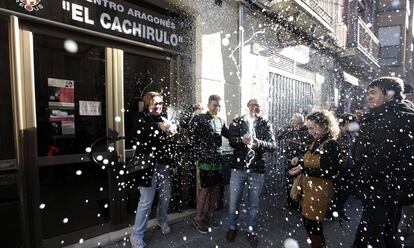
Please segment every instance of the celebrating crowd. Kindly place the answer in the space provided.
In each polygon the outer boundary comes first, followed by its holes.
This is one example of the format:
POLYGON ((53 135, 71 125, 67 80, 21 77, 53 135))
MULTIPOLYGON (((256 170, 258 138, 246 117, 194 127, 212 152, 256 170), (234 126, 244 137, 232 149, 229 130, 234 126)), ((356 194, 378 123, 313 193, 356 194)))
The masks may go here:
POLYGON ((360 118, 347 112, 337 117, 327 110, 320 110, 304 115, 297 113, 292 116, 288 127, 282 128, 274 134, 270 123, 261 116, 261 107, 257 99, 252 99, 247 102, 248 114, 233 118, 229 126, 218 116, 223 102, 219 95, 210 95, 206 114, 194 114, 202 108, 202 104, 194 104, 179 122, 179 125, 171 123, 164 114, 162 96, 156 92, 148 92, 144 97, 144 111, 139 113, 137 120, 137 136, 138 140, 133 159, 136 169, 134 176, 140 192, 135 222, 130 238, 132 247, 142 247, 146 245, 143 239, 155 194, 158 189, 157 222, 163 234, 171 232, 167 217, 171 193, 170 169, 174 166, 176 133, 186 128, 196 163, 200 186, 197 193, 196 214, 193 220, 194 227, 202 234, 208 233, 208 227, 219 228, 219 222, 215 214, 218 204, 222 179, 223 161, 219 151, 222 144, 222 137, 226 138, 233 149, 232 159, 228 165, 231 169, 229 192, 229 204, 227 230, 225 237, 228 242, 233 242, 242 226, 239 222, 240 210, 243 188, 247 188, 246 238, 251 247, 257 247, 259 242, 257 223, 260 199, 265 179, 265 154, 277 148, 276 139, 285 141, 286 178, 288 183, 287 198, 287 207, 300 209, 304 227, 308 234, 311 247, 326 247, 323 228, 323 219, 330 218, 348 220, 344 208, 347 198, 352 194, 362 202, 363 207, 361 220, 352 247, 402 247, 399 230, 402 206, 414 205, 414 110, 411 103, 404 99, 402 79, 386 77, 373 80, 368 87, 368 111, 360 118), (208 201, 207 214, 202 213, 208 201))

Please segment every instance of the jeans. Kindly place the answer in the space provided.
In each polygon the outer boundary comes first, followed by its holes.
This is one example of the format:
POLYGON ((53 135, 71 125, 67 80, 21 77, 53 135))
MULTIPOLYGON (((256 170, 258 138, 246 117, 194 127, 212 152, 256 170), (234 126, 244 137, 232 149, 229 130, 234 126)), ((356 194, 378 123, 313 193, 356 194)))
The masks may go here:
POLYGON ((170 201, 171 195, 171 181, 168 166, 159 164, 157 164, 154 171, 151 184, 151 187, 139 187, 140 197, 136 213, 135 222, 132 234, 136 240, 142 240, 144 236, 144 233, 147 228, 148 220, 156 189, 160 190, 159 191, 159 198, 157 210, 157 220, 159 225, 161 225, 168 222, 168 209, 170 201))
POLYGON ((246 222, 248 228, 247 232, 252 234, 256 234, 255 231, 257 223, 257 217, 259 205, 260 197, 263 188, 264 180, 264 174, 260 173, 250 172, 235 169, 231 171, 230 186, 230 192, 229 215, 229 229, 236 231, 240 213, 239 208, 244 186, 246 184, 248 188, 248 198, 247 217, 246 222))

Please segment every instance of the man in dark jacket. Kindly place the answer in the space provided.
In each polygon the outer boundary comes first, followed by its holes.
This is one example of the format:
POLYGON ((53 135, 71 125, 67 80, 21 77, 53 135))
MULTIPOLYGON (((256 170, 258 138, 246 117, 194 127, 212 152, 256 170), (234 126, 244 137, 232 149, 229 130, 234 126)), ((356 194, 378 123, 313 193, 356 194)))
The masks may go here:
MULTIPOLYGON (((222 137, 229 138, 229 131, 223 119, 217 116, 220 111, 222 102, 220 96, 216 95, 211 95, 208 100, 207 111, 206 113, 194 116, 185 126, 188 125, 190 134, 190 141, 195 155, 195 159, 198 163, 200 183, 201 188, 198 192, 197 197, 196 215, 193 223, 197 230, 202 234, 206 234, 208 230, 204 223, 203 209, 208 196, 209 205, 208 208, 207 220, 211 227, 218 228, 219 224, 215 217, 214 213, 217 207, 218 198, 220 187, 222 180, 222 161, 219 149, 222 144, 222 137)), ((199 108, 199 103, 193 106, 194 109, 199 108)))
POLYGON ((384 77, 375 80, 368 85, 368 98, 369 112, 362 117, 360 133, 355 143, 354 157, 355 175, 355 193, 361 200, 363 204, 363 212, 354 243, 354 247, 402 247, 398 228, 401 212, 401 205, 413 203, 414 179, 414 111, 403 102, 403 83, 400 78, 384 77))
POLYGON ((256 226, 260 195, 264 184, 265 162, 265 152, 275 149, 276 145, 271 125, 268 121, 259 116, 261 109, 256 99, 251 99, 248 103, 249 114, 235 119, 229 128, 230 136, 230 145, 234 148, 234 152, 232 164, 232 169, 230 183, 229 230, 226 234, 227 241, 233 242, 237 233, 239 214, 239 209, 242 192, 245 184, 247 184, 248 192, 247 227, 247 239, 252 247, 256 247, 258 242, 256 226))
POLYGON ((311 139, 307 128, 304 123, 304 116, 299 113, 294 113, 289 121, 289 125, 278 130, 276 136, 277 140, 284 140, 285 142, 284 150, 285 168, 285 173, 287 184, 287 192, 286 196, 287 202, 287 208, 292 209, 298 208, 299 204, 290 198, 290 192, 292 187, 293 181, 295 177, 290 175, 288 171, 294 167, 291 163, 291 158, 297 157, 302 159, 307 147, 307 146, 311 139))
POLYGON ((355 134, 359 129, 359 125, 357 121, 357 116, 353 114, 349 113, 345 113, 338 117, 338 120, 340 131, 337 141, 341 149, 341 157, 340 161, 341 163, 341 167, 339 171, 339 175, 334 181, 334 188, 335 194, 334 201, 331 207, 329 212, 327 213, 326 218, 333 219, 338 217, 346 221, 350 221, 349 217, 345 213, 345 205, 348 198, 352 194, 349 184, 353 167, 353 161, 352 154, 355 138, 355 134), (339 215, 335 217, 335 211, 339 215))

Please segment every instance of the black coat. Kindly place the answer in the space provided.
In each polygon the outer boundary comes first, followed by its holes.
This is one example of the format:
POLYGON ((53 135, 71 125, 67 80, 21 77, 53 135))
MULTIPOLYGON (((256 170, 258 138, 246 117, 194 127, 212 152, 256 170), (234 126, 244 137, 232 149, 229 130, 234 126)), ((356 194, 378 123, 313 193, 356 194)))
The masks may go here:
POLYGON ((273 135, 273 131, 270 123, 266 120, 261 117, 258 117, 255 122, 255 128, 254 128, 256 137, 259 141, 259 146, 254 149, 255 153, 255 156, 248 167, 246 159, 249 151, 247 145, 242 142, 242 138, 249 130, 249 124, 245 116, 235 119, 229 128, 230 136, 230 145, 234 148, 232 164, 231 167, 236 169, 245 170, 250 169, 255 172, 260 173, 265 173, 265 153, 274 150, 276 147, 276 143, 273 135))
POLYGON ((357 138, 355 144, 354 156, 355 176, 354 180, 355 186, 355 193, 361 200, 370 202, 376 204, 384 204, 395 203, 406 204, 409 202, 413 203, 414 181, 414 110, 410 108, 405 104, 397 101, 391 101, 377 108, 371 110, 362 118, 360 134, 357 138))
POLYGON ((285 150, 284 154, 287 161, 288 169, 293 167, 288 160, 290 160, 295 157, 302 158, 306 150, 308 145, 311 143, 312 139, 309 134, 307 127, 304 126, 297 130, 290 127, 286 127, 279 130, 276 136, 277 140, 285 140, 285 150))
POLYGON ((190 143, 192 147, 194 156, 196 161, 202 163, 213 163, 218 164, 222 163, 222 158, 219 149, 222 145, 222 137, 229 138, 229 131, 223 119, 219 117, 213 117, 209 112, 202 114, 193 116, 189 122, 184 126, 182 121, 182 126, 189 128, 190 143))
POLYGON ((172 165, 176 146, 173 138, 160 129, 160 124, 162 120, 161 116, 157 117, 152 116, 146 111, 142 112, 138 113, 137 117, 136 128, 137 132, 135 136, 139 139, 133 160, 137 162, 137 164, 142 164, 142 169, 135 172, 135 179, 138 186, 150 187, 155 164, 165 164, 172 165))

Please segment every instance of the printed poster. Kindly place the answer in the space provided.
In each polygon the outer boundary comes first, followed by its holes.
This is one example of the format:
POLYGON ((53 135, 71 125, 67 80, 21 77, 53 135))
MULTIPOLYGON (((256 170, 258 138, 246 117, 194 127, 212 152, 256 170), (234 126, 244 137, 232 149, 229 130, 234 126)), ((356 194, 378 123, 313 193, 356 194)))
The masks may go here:
POLYGON ((74 98, 75 88, 74 81, 72 80, 48 78, 49 96, 49 120, 51 127, 52 136, 56 137, 63 136, 71 135, 75 135, 75 109, 74 98))

